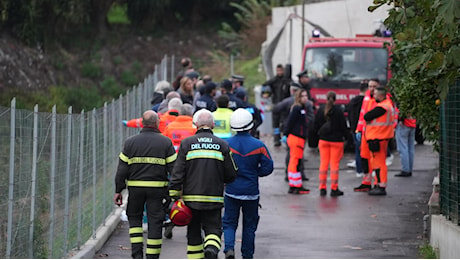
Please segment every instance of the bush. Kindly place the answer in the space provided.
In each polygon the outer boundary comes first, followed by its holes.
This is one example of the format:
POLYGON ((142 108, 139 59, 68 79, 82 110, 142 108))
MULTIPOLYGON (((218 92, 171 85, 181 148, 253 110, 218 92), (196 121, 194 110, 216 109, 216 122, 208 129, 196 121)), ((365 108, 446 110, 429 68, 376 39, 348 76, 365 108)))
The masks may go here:
POLYGON ((103 95, 106 98, 115 98, 119 96, 120 94, 124 92, 124 89, 119 85, 114 77, 108 77, 104 79, 105 80, 101 83, 101 87, 103 95))
POLYGON ((93 79, 97 79, 100 76, 101 72, 101 68, 95 64, 91 62, 87 62, 83 64, 81 68, 81 75, 85 77, 93 79))
POLYGON ((132 71, 123 71, 121 75, 121 82, 128 87, 130 87, 139 83, 139 81, 136 77, 132 71))

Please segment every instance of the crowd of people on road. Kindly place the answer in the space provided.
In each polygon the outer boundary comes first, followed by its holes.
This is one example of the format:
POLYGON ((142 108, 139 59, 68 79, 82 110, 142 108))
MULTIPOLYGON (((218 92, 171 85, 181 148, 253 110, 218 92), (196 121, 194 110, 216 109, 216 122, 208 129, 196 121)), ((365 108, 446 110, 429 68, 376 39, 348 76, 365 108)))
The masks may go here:
MULTIPOLYGON (((133 258, 144 258, 144 245, 142 219, 146 210, 148 226, 145 256, 149 258, 159 258, 162 244, 162 230, 171 202, 179 201, 190 209, 193 216, 187 227, 187 258, 216 258, 222 247, 226 258, 235 258, 235 233, 238 226, 241 210, 243 224, 241 253, 243 258, 253 258, 255 247, 255 235, 259 218, 259 177, 269 176, 274 171, 273 162, 268 147, 259 139, 257 128, 263 120, 259 109, 248 102, 243 76, 235 75, 216 84, 209 75, 202 77, 195 71, 189 58, 183 58, 183 69, 172 84, 162 80, 156 84, 152 100, 152 109, 144 112, 142 117, 124 121, 125 126, 141 128, 140 133, 127 139, 120 154, 115 181, 116 187, 114 201, 116 205, 123 205, 122 190, 129 187, 127 211, 133 258)), ((298 195, 311 193, 302 183, 309 180, 304 174, 304 150, 306 145, 318 147, 320 158, 318 173, 320 197, 328 194, 328 171, 331 198, 341 196, 345 193, 339 189, 339 165, 344 153, 344 142, 349 136, 353 137, 355 149, 355 168, 362 180, 354 192, 366 192, 370 195, 386 195, 388 172, 386 162, 389 141, 394 138, 396 129, 397 148, 401 158, 402 170, 396 177, 410 177, 413 171, 415 120, 410 115, 398 119, 397 108, 386 88, 382 86, 376 78, 361 82, 360 95, 350 101, 347 110, 351 129, 347 128, 347 119, 341 106, 335 104, 336 94, 333 90, 327 93, 327 103, 316 107, 310 92, 308 70, 297 73, 298 82, 292 81, 282 65, 277 65, 277 75, 263 84, 273 102, 273 124, 274 148, 286 143, 286 179, 289 185, 288 194, 298 195)), ((163 235, 167 238, 172 238, 172 224, 163 235)))

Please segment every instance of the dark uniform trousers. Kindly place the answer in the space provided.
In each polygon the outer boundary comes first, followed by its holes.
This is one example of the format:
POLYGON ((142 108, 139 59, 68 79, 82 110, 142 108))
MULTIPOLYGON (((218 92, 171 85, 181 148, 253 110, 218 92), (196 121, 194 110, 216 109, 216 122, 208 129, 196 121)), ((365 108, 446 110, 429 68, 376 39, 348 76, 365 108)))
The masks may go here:
POLYGON ((187 227, 187 236, 188 240, 187 251, 187 256, 189 259, 194 258, 204 258, 204 254, 203 249, 209 246, 214 246, 219 251, 221 247, 222 221, 221 209, 207 210, 200 210, 192 209, 193 217, 191 223, 187 227), (202 234, 201 230, 203 229, 205 236, 203 244, 202 234))
POLYGON ((144 205, 146 205, 148 224, 148 230, 146 254, 146 258, 158 258, 161 252, 162 240, 162 228, 165 215, 163 204, 163 200, 167 195, 167 187, 135 187, 129 186, 129 192, 127 214, 130 228, 129 232, 133 258, 143 258, 143 246, 144 242, 142 225, 144 205))

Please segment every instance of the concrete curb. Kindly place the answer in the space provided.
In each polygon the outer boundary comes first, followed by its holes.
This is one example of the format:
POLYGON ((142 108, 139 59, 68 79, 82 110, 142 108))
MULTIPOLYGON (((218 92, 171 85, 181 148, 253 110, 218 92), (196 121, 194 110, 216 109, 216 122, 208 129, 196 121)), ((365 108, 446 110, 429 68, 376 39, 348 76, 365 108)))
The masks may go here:
POLYGON ((120 216, 122 211, 126 209, 126 205, 128 200, 127 192, 123 192, 123 197, 124 203, 119 207, 114 209, 111 214, 107 217, 105 221, 105 225, 101 225, 96 231, 96 238, 90 238, 78 251, 75 249, 70 252, 70 259, 92 259, 96 253, 98 251, 104 246, 105 242, 109 239, 111 235, 117 227, 120 221, 120 216))

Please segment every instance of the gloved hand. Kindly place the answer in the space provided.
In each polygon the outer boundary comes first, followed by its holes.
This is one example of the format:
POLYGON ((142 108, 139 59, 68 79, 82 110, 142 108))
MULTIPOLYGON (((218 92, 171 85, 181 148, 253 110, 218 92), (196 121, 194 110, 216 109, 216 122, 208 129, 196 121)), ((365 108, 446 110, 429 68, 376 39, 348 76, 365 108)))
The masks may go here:
POLYGON ((287 142, 287 136, 284 135, 281 139, 281 142, 286 144, 287 142))
POLYGON ((362 137, 362 136, 361 132, 357 132, 355 135, 356 139, 360 141, 362 137))

